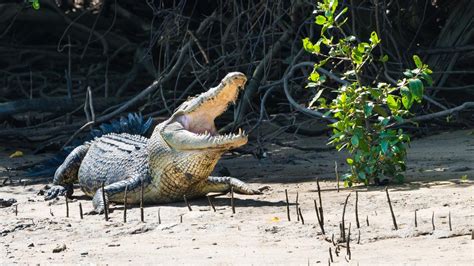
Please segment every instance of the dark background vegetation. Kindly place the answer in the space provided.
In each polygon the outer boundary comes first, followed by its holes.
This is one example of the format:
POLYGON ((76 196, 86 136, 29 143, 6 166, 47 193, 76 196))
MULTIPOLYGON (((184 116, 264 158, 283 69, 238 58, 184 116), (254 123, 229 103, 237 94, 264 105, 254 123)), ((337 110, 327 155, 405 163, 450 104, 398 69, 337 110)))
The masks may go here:
MULTIPOLYGON (((163 120, 185 99, 216 85, 225 74, 232 71, 240 71, 246 74, 249 80, 244 94, 236 107, 216 122, 227 131, 240 126, 251 131, 251 141, 260 145, 262 141, 259 127, 269 123, 277 125, 283 130, 308 135, 324 133, 325 120, 315 116, 299 113, 295 105, 306 106, 316 91, 304 88, 311 68, 294 66, 299 63, 318 59, 302 50, 302 38, 318 36, 320 29, 314 22, 313 9, 317 1, 249 0, 192 1, 112 0, 39 0, 40 8, 36 11, 27 0, 1 0, 0 6, 0 142, 13 142, 36 148, 37 152, 47 149, 57 150, 75 133, 85 133, 89 128, 129 112, 140 112, 145 116, 153 116, 156 123, 163 120), (290 80, 286 94, 283 88, 283 77, 290 80), (296 68, 292 77, 287 75, 291 68, 296 68), (288 100, 289 96, 296 100, 291 104, 288 100)), ((405 68, 413 67, 412 54, 418 54, 434 71, 434 87, 425 89, 426 101, 414 112, 420 123, 419 129, 409 125, 404 126, 419 133, 473 126, 474 74, 474 0, 443 1, 431 0, 340 0, 340 5, 349 7, 347 31, 365 41, 374 29, 382 40, 381 50, 376 50, 376 58, 385 53, 391 59, 384 65, 375 65, 362 74, 365 81, 397 82, 405 68)), ((333 66, 329 70, 337 73, 341 66, 333 66)), ((338 86, 329 81, 325 86, 338 86)), ((273 141, 267 136, 264 141, 273 141)))

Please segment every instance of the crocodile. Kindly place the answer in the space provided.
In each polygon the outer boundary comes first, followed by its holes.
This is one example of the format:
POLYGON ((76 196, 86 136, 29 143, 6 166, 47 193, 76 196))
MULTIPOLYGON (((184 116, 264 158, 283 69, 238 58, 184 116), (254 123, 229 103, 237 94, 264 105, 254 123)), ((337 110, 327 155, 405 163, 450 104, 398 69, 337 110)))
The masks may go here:
POLYGON ((75 148, 58 168, 54 174, 53 185, 47 192, 45 199, 49 200, 61 195, 72 196, 74 183, 78 183, 81 189, 87 196, 92 197, 93 209, 90 213, 103 213, 105 208, 110 202, 123 203, 126 190, 127 203, 138 204, 141 200, 142 194, 144 204, 156 204, 180 201, 185 197, 190 199, 204 196, 211 192, 228 192, 232 187, 234 192, 249 195, 261 194, 264 188, 254 189, 239 179, 227 176, 210 176, 221 156, 227 151, 246 144, 249 136, 239 128, 238 133, 219 134, 215 125, 214 120, 228 109, 231 104, 235 104, 239 93, 243 89, 247 79, 245 75, 239 72, 233 72, 226 75, 219 85, 183 102, 168 119, 155 127, 150 138, 125 133, 104 135, 75 148))

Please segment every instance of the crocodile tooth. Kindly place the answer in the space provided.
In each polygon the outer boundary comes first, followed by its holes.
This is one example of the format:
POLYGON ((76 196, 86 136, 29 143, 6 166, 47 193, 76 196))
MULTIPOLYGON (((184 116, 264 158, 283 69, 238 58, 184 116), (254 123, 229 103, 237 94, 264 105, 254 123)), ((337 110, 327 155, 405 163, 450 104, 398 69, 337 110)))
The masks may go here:
POLYGON ((239 134, 238 132, 239 136, 242 132, 242 129, 240 127, 239 130, 239 134))
POLYGON ((246 136, 246 134, 245 129, 242 133, 242 136, 246 136))

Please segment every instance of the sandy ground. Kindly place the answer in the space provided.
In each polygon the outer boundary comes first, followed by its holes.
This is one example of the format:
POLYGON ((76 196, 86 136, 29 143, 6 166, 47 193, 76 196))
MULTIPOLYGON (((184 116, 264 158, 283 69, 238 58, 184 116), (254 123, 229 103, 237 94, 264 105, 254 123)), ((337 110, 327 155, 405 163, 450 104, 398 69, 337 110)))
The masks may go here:
MULTIPOLYGON (((2 168, 16 166, 38 158, 27 153, 21 158, 11 159, 7 157, 12 151, 4 148, 0 150, 0 183, 9 176, 13 180, 0 187, 0 199, 15 198, 18 202, 16 215, 14 206, 0 209, 0 264, 9 263, 47 264, 51 263, 170 264, 217 264, 221 265, 240 264, 328 264, 330 248, 335 263, 359 265, 375 264, 442 265, 451 264, 474 265, 474 242, 471 238, 471 232, 474 228, 474 189, 474 136, 472 130, 440 134, 413 141, 408 160, 407 183, 388 187, 399 229, 394 230, 385 192, 383 187, 364 187, 336 190, 334 161, 343 162, 344 155, 331 151, 310 151, 325 147, 325 137, 295 139, 291 135, 281 140, 285 145, 268 145, 266 158, 258 160, 251 156, 229 157, 221 161, 216 169, 216 174, 227 172, 248 182, 255 187, 268 185, 272 188, 263 195, 255 196, 235 195, 236 214, 231 213, 229 194, 212 199, 218 211, 212 211, 206 199, 191 201, 192 212, 182 203, 159 206, 148 206, 144 209, 145 223, 140 222, 140 209, 136 208, 128 210, 128 223, 123 223, 123 207, 119 205, 111 206, 110 220, 106 222, 103 216, 86 216, 81 220, 79 216, 79 202, 86 212, 91 209, 91 201, 84 197, 79 189, 75 190, 74 199, 69 202, 69 218, 67 218, 64 198, 46 203, 38 193, 46 183, 34 184, 20 173, 2 172, 2 168), (322 195, 326 235, 322 234, 317 222, 313 201, 317 198, 316 177, 321 178, 322 195), (350 259, 347 253, 346 243, 332 244, 332 235, 338 242, 344 202, 350 193, 345 218, 346 229, 350 226, 350 259), (297 221, 295 200, 297 192, 304 222, 297 221), (289 192, 291 221, 286 218, 285 188, 289 192), (356 225, 355 212, 355 191, 358 191, 359 230, 356 225), (417 209, 418 227, 414 227, 414 213, 417 209), (66 249, 54 254, 54 249, 64 245, 66 249), (449 230, 449 214, 451 214, 452 231, 449 230), (286 144, 306 149, 290 148, 286 144), (161 223, 157 222, 160 211, 161 223), (432 223, 434 213, 434 228, 432 223)), ((340 163, 341 172, 346 168, 340 163)))

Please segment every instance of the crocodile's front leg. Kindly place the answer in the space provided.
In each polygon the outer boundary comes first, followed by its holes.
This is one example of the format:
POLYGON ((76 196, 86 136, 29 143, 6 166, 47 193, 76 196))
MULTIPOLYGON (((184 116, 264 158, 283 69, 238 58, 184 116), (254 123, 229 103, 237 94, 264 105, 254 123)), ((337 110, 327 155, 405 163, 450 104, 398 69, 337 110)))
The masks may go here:
POLYGON ((49 200, 55 198, 60 195, 65 195, 69 198, 73 193, 73 185, 78 179, 78 171, 80 167, 81 163, 87 152, 89 148, 89 144, 85 144, 75 148, 67 157, 58 169, 56 170, 53 181, 53 186, 48 190, 44 200, 49 200))
MULTIPOLYGON (((138 174, 128 178, 108 185, 104 187, 105 197, 105 203, 101 188, 98 189, 95 194, 92 201, 94 209, 87 214, 100 214, 104 213, 104 208, 105 204, 109 205, 109 201, 118 202, 122 202, 124 198, 124 192, 127 187, 127 199, 138 199, 138 193, 140 193, 140 188, 143 182, 144 187, 150 183, 150 178, 147 176, 138 174)), ((128 200, 129 203, 136 203, 132 200, 132 201, 128 200)))
POLYGON ((229 192, 232 186, 235 192, 241 194, 251 195, 262 194, 263 189, 264 191, 268 187, 264 187, 257 189, 252 189, 249 185, 242 181, 236 178, 225 176, 226 177, 214 176, 209 176, 205 183, 199 189, 198 194, 204 195, 210 192, 229 192))

